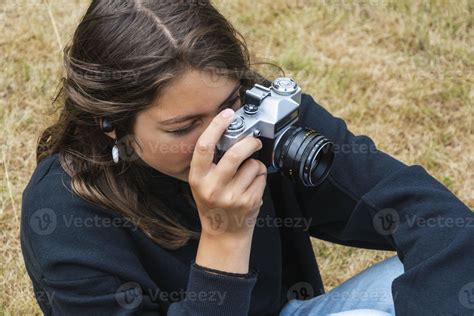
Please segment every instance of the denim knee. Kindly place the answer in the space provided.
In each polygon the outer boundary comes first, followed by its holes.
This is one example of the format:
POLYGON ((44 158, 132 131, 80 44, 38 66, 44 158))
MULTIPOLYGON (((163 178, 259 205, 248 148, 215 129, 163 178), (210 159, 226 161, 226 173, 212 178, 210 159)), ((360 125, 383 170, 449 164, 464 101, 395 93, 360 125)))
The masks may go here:
POLYGON ((404 273, 403 265, 400 261, 397 256, 394 256, 375 264, 344 282, 327 293, 309 300, 293 300, 287 303, 280 315, 284 316, 289 315, 323 315, 347 311, 351 311, 355 314, 357 309, 375 312, 380 311, 379 315, 395 315, 391 287, 393 280, 404 273))

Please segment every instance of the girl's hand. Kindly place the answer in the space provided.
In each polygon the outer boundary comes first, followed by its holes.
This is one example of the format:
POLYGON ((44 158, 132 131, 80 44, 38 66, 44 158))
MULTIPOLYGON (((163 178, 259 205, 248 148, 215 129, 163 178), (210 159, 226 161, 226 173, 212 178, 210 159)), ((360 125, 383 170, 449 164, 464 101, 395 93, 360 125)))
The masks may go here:
POLYGON ((262 142, 251 135, 234 144, 230 149, 226 151, 217 164, 213 162, 215 147, 221 136, 232 121, 234 116, 233 109, 226 109, 214 118, 197 141, 190 167, 188 181, 197 206, 202 228, 202 233, 209 235, 217 235, 221 238, 226 236, 233 237, 248 237, 252 235, 257 215, 263 202, 262 198, 266 183, 267 168, 262 162, 256 159, 248 158, 256 151, 262 149, 262 142), (230 114, 226 118, 223 114, 230 114))

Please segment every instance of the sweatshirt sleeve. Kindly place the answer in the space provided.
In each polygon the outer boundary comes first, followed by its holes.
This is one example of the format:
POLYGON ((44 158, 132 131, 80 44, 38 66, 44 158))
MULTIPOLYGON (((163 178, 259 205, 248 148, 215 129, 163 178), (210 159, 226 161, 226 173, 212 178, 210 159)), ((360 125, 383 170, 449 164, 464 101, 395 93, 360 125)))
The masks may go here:
MULTIPOLYGON (((248 275, 232 275, 217 271, 211 272, 191 262, 188 272, 187 285, 181 282, 183 291, 178 292, 169 289, 169 284, 176 284, 177 280, 168 279, 158 280, 150 276, 141 261, 144 249, 138 249, 132 234, 140 234, 140 238, 146 238, 137 228, 109 211, 86 202, 64 188, 58 170, 44 162, 39 167, 23 194, 20 236, 22 253, 27 271, 32 283, 36 299, 45 315, 240 315, 247 314, 250 304, 250 296, 257 279, 257 270, 251 268, 248 275), (38 178, 51 167, 50 174, 38 178)), ((155 263, 158 267, 169 264, 170 269, 176 269, 176 261, 155 263)))
POLYGON ((200 267, 193 261, 191 269, 187 290, 188 293, 208 293, 211 291, 217 291, 221 293, 216 296, 224 298, 224 301, 215 300, 206 302, 193 298, 186 297, 182 302, 172 304, 167 315, 248 315, 250 304, 250 296, 257 279, 257 271, 253 269, 250 270, 249 275, 245 277, 233 276, 223 271, 219 273, 217 270, 209 271, 200 267))
POLYGON ((334 117, 308 95, 303 95, 300 124, 312 128, 335 142, 335 157, 332 169, 327 178, 319 187, 306 187, 283 180, 288 190, 292 190, 294 202, 305 217, 311 220, 310 236, 349 246, 396 251, 404 266, 405 273, 393 281, 392 290, 397 315, 464 315, 474 313, 474 256, 471 249, 474 244, 474 213, 442 184, 434 178, 420 165, 408 166, 376 148, 372 140, 366 136, 351 133, 342 119, 334 117))

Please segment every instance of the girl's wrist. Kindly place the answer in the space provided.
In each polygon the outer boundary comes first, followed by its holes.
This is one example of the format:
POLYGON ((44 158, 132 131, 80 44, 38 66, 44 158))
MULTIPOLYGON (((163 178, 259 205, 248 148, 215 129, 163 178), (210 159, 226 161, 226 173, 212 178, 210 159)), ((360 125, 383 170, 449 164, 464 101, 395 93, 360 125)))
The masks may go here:
POLYGON ((203 232, 200 238, 197 252, 195 262, 199 266, 226 272, 243 274, 247 274, 249 271, 249 262, 252 239, 252 236, 245 235, 241 236, 224 236, 224 234, 216 235, 209 235, 203 232))

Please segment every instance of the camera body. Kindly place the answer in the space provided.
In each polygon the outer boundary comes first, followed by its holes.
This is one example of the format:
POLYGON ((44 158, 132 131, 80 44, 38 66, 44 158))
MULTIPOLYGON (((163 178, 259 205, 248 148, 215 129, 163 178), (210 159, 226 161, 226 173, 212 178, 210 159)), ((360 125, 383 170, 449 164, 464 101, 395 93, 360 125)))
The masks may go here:
POLYGON ((300 181, 306 186, 316 186, 322 182, 328 173, 334 157, 332 142, 312 129, 296 126, 298 121, 301 101, 301 89, 293 79, 286 77, 279 77, 273 81, 269 88, 256 83, 252 88, 246 91, 243 107, 236 111, 234 119, 222 136, 216 146, 214 161, 216 164, 231 146, 248 135, 256 136, 262 141, 263 147, 250 157, 261 161, 269 168, 273 168, 280 171, 295 182, 300 181))

